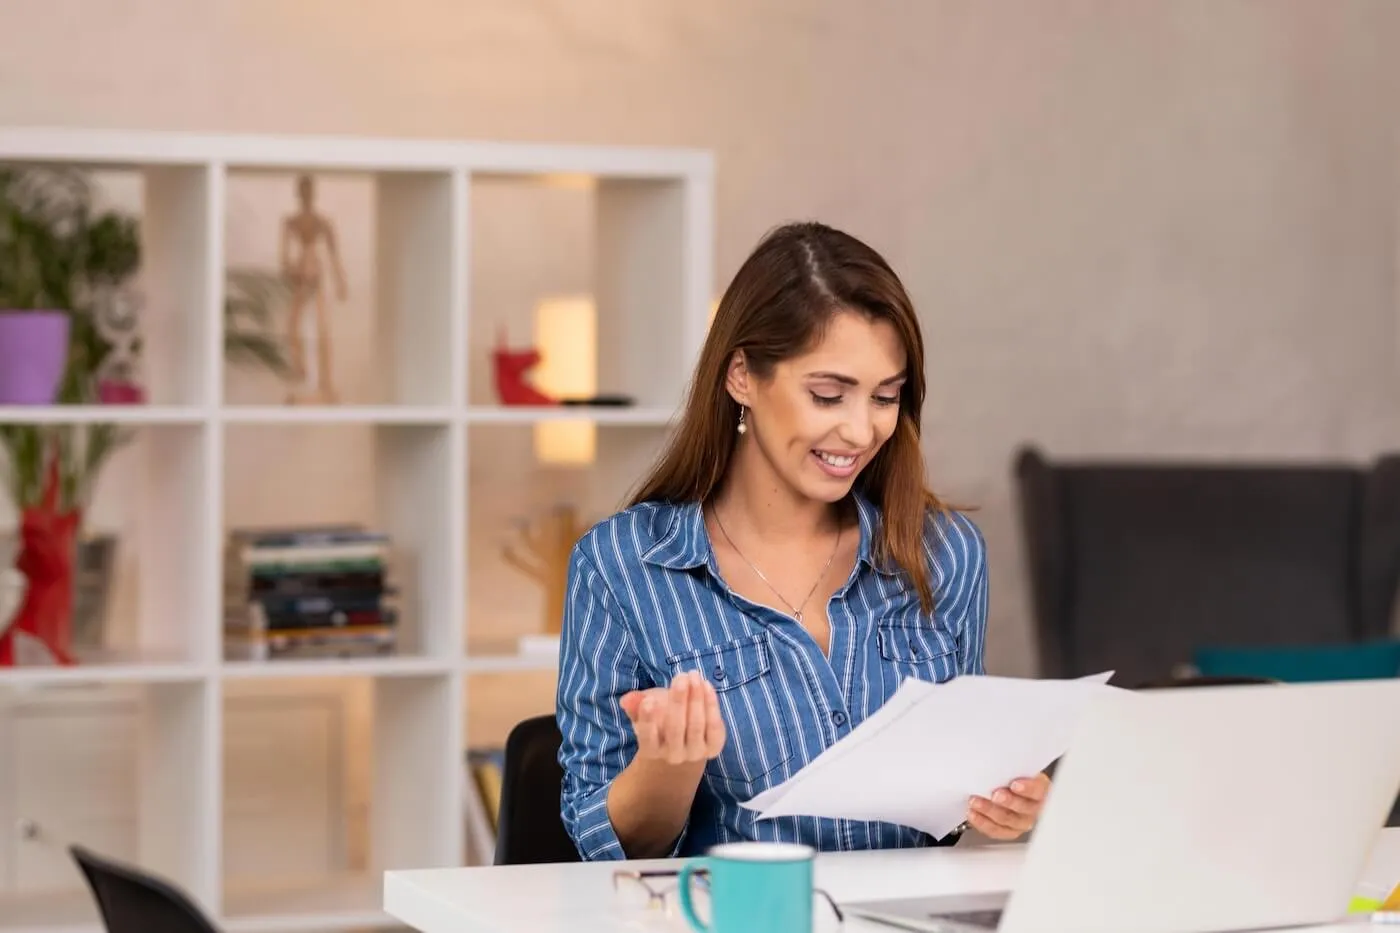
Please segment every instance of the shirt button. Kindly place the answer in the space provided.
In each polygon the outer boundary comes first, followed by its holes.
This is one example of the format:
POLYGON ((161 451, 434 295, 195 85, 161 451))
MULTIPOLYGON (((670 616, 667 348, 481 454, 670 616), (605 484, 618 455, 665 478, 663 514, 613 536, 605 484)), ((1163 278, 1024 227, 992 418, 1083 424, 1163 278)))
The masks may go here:
POLYGON ((834 724, 838 726, 844 725, 847 720, 846 714, 840 711, 836 711, 831 714, 831 719, 834 724))
POLYGON ((713 679, 717 682, 721 682, 725 680, 726 675, 722 667, 716 667, 713 671, 713 679))

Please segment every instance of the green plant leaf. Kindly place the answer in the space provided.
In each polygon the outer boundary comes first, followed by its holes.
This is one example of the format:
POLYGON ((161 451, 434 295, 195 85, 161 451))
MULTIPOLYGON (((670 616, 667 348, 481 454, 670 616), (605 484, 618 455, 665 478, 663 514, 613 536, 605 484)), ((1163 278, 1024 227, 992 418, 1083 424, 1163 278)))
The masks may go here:
POLYGON ((30 425, 0 424, 0 445, 5 452, 4 473, 6 490, 16 508, 22 509, 38 501, 40 488, 42 453, 42 435, 40 426, 30 425))
POLYGON ((91 504, 97 478, 111 457, 135 438, 134 430, 113 424, 101 423, 78 425, 0 425, 0 449, 4 455, 0 460, 6 491, 16 508, 22 510, 39 504, 42 498, 45 468, 56 457, 59 469, 59 504, 62 509, 88 508, 91 504))
POLYGON ((236 364, 260 366, 283 378, 291 374, 290 360, 281 335, 273 331, 276 315, 275 310, 283 306, 292 293, 279 275, 263 270, 243 267, 229 269, 226 273, 224 316, 225 340, 225 357, 236 364))
POLYGON ((287 354, 281 342, 276 338, 263 334, 229 330, 225 332, 225 354, 228 359, 236 364, 246 364, 259 365, 282 377, 291 376, 291 367, 287 354))

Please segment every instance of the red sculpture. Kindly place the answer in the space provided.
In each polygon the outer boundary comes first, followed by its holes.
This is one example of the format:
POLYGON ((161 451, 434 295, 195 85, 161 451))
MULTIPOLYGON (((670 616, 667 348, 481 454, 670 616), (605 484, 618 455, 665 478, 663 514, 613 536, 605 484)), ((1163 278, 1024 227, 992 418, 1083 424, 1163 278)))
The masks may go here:
POLYGON ((551 406, 559 404, 557 400, 546 395, 529 383, 526 373, 540 362, 541 357, 537 349, 512 350, 508 348, 504 328, 498 332, 497 348, 493 351, 493 358, 496 386, 499 399, 504 405, 551 406))
POLYGON ((14 566, 27 577, 27 588, 13 621, 0 635, 0 667, 16 665, 18 639, 22 637, 39 643, 59 665, 71 665, 76 663, 70 652, 74 578, 74 559, 77 531, 81 521, 81 510, 63 512, 58 509, 59 477, 59 458, 53 455, 48 464, 41 504, 24 509, 21 527, 21 549, 14 566))

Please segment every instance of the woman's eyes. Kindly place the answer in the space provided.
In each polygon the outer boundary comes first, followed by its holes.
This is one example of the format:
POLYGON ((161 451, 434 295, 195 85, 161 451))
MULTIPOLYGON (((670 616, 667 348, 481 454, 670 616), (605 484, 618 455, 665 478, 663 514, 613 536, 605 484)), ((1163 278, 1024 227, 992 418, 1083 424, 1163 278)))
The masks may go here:
MULTIPOLYGON (((843 401, 843 397, 839 395, 833 396, 827 396, 812 392, 812 399, 817 405, 826 407, 838 405, 843 401)), ((875 395, 874 400, 877 405, 886 406, 899 405, 899 395, 889 396, 875 395)))

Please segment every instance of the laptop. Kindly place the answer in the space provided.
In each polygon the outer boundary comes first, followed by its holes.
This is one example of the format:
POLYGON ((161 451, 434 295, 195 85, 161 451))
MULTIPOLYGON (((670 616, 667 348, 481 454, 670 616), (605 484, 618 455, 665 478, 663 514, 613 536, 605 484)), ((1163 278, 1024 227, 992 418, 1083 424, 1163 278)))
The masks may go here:
POLYGON ((1382 680, 1110 692, 1086 710, 1069 751, 1057 767, 1050 796, 1032 835, 1013 890, 996 894, 902 899, 847 904, 848 913, 901 929, 945 933, 1218 933, 1330 923, 1341 919, 1400 788, 1400 678, 1382 680))

